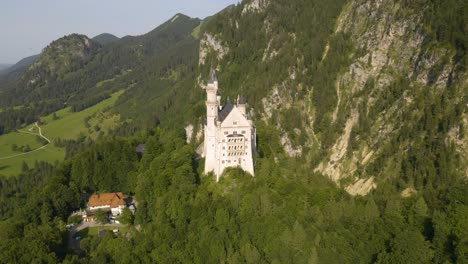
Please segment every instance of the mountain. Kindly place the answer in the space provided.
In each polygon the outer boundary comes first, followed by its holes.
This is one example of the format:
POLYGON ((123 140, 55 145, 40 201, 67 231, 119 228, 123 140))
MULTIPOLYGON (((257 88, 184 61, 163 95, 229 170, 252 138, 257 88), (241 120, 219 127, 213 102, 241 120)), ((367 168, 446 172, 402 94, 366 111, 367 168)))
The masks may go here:
POLYGON ((458 33, 460 22, 458 18, 449 23, 445 20, 447 11, 434 2, 434 14, 421 10, 418 4, 397 5, 386 1, 380 4, 335 1, 331 3, 296 1, 292 4, 286 1, 275 2, 256 0, 229 7, 204 21, 178 14, 152 31, 138 37, 126 36, 113 45, 104 46, 82 35, 72 35, 53 42, 23 75, 16 89, 7 90, 0 100, 4 107, 40 102, 49 104, 40 108, 43 113, 69 105, 91 105, 119 89, 127 89, 112 110, 131 121, 132 130, 158 123, 168 126, 192 125, 197 131, 202 126, 204 111, 203 83, 211 67, 217 67, 223 98, 243 93, 251 105, 259 130, 260 154, 287 158, 294 157, 304 159, 310 169, 327 177, 354 195, 365 195, 387 181, 397 183, 401 191, 419 189, 455 175, 467 175, 467 165, 455 165, 468 158, 468 146, 463 139, 467 120, 465 111, 466 61, 466 36, 458 33), (444 170, 437 174, 440 156, 448 159, 446 166, 454 166, 453 171, 444 170), (262 132, 275 131, 270 145, 262 145, 262 132), (417 160, 419 175, 409 171, 407 160, 417 160), (417 153, 425 151, 435 158, 429 161, 417 153), (448 32, 440 27, 440 23, 447 23, 448 32), (103 81, 107 84, 98 89, 97 84, 103 81), (362 10, 373 10, 368 17, 362 10), (435 22, 430 19, 434 15, 441 19, 435 22), (152 105, 152 112, 145 111, 148 105, 152 105), (301 10, 293 15, 291 8, 301 10), (452 147, 459 155, 450 154, 452 147))
POLYGON ((191 34, 200 23, 200 19, 193 19, 182 14, 178 14, 170 20, 146 34, 136 37, 128 36, 111 45, 104 46, 83 35, 73 34, 54 41, 42 52, 40 56, 22 75, 17 81, 7 87, 2 87, 5 91, 0 99, 0 107, 10 109, 16 105, 22 108, 6 113, 0 113, 0 119, 8 120, 3 131, 7 132, 23 124, 17 122, 17 116, 30 116, 26 120, 42 115, 46 115, 66 106, 71 106, 77 111, 82 110, 84 106, 95 104, 109 96, 113 92, 131 87, 121 98, 115 111, 121 113, 124 117, 133 119, 133 124, 154 124, 158 118, 156 113, 140 114, 145 111, 142 102, 153 103, 155 99, 159 101, 156 105, 164 111, 163 102, 170 102, 169 98, 174 96, 170 90, 172 83, 180 83, 194 78, 198 53, 198 42, 191 34), (148 91, 147 87, 155 87, 148 91))
MULTIPOLYGON (((467 38, 461 15, 448 20, 450 12, 455 12, 461 1, 454 1, 446 5, 438 1, 431 2, 431 12, 422 7, 422 3, 397 4, 391 1, 336 1, 332 3, 321 1, 272 1, 254 0, 247 1, 218 15, 206 28, 200 43, 200 80, 206 80, 209 67, 216 66, 220 74, 219 79, 222 93, 232 97, 242 92, 254 109, 257 125, 275 132, 282 154, 291 157, 301 157, 310 169, 327 177, 353 195, 365 195, 385 182, 393 182, 401 190, 419 190, 445 181, 452 177, 467 176, 468 145, 464 137, 468 119, 466 110, 467 96, 466 46, 467 38)), ((259 129, 260 153, 272 155, 271 140, 262 148, 262 129, 259 129)))
POLYGON ((2 87, 2 83, 4 83, 14 81, 18 79, 26 69, 26 68, 34 62, 39 56, 40 55, 35 55, 24 58, 15 64, 9 67, 2 70, 0 70, 0 88, 2 87))
POLYGON ((0 63, 0 72, 12 66, 12 64, 10 64, 0 63))
POLYGON ((106 45, 112 43, 113 43, 119 40, 119 38, 111 34, 107 33, 102 33, 92 38, 92 40, 101 44, 102 45, 106 45))

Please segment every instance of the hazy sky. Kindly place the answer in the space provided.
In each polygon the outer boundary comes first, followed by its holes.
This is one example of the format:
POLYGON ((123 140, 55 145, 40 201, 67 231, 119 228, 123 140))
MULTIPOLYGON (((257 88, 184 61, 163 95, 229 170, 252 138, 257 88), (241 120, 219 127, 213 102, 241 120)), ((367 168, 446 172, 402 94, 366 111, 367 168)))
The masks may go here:
POLYGON ((73 33, 80 33, 92 37, 102 33, 111 33, 119 37, 127 35, 141 35, 153 29, 177 13, 182 13, 192 17, 202 18, 214 14, 230 4, 238 3, 238 0, 98 0, 0 0, 0 63, 15 63, 25 57, 40 53, 42 49, 52 41, 65 35, 73 33))

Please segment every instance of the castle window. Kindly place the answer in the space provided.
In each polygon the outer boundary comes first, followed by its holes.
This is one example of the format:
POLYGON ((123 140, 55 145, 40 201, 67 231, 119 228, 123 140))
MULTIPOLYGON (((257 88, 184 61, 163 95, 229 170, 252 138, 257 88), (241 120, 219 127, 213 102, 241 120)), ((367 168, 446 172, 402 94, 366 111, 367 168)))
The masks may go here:
POLYGON ((233 131, 233 134, 237 134, 237 131, 233 131))
POLYGON ((223 150, 225 150, 225 147, 223 145, 223 150))
POLYGON ((223 160, 222 163, 223 164, 226 162, 223 160))
POLYGON ((226 135, 229 133, 226 131, 223 133, 226 135))
POLYGON ((244 134, 247 132, 245 131, 240 132, 243 134, 244 134))
POLYGON ((237 125, 237 122, 233 122, 233 125, 237 125))

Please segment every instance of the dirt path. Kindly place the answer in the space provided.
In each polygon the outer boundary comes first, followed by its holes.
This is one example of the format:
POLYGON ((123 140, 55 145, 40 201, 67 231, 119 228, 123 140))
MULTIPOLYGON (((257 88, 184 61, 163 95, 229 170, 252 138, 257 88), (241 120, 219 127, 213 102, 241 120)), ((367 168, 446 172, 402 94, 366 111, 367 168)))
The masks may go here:
POLYGON ((35 133, 27 131, 19 130, 17 131, 20 133, 25 133, 34 135, 39 136, 46 140, 48 142, 47 144, 40 147, 31 151, 24 153, 23 153, 12 155, 5 157, 0 157, 0 160, 3 160, 20 156, 27 155, 45 148, 47 146, 51 143, 51 140, 44 136, 40 127, 36 121, 35 125, 38 129, 39 133, 35 133))

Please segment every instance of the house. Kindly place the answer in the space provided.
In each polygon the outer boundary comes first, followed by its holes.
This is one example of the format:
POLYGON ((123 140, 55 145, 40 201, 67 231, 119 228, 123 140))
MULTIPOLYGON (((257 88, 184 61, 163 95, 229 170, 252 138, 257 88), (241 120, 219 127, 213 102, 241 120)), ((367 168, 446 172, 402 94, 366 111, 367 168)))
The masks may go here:
POLYGON ((110 210, 113 216, 121 215, 122 209, 126 207, 126 203, 123 196, 122 192, 116 192, 114 193, 96 193, 92 194, 89 198, 88 204, 88 208, 90 211, 100 209, 105 210, 110 210))
POLYGON ((95 220, 94 216, 94 212, 89 210, 85 210, 82 214, 83 221, 86 222, 94 222, 95 220))
POLYGON ((206 102, 207 116, 204 132, 204 140, 203 155, 205 158, 205 173, 214 172, 217 182, 226 167, 239 167, 248 172, 253 176, 254 175, 253 156, 256 150, 256 129, 251 119, 246 110, 246 103, 243 97, 239 96, 235 105, 229 103, 223 106, 221 104, 221 97, 218 92, 218 81, 215 72, 212 70, 210 74, 210 79, 206 88, 207 98, 206 102))

